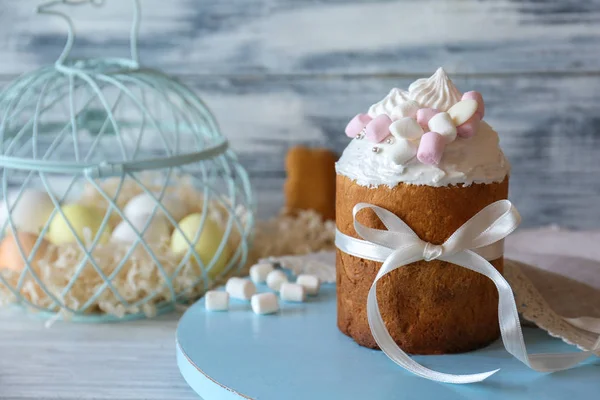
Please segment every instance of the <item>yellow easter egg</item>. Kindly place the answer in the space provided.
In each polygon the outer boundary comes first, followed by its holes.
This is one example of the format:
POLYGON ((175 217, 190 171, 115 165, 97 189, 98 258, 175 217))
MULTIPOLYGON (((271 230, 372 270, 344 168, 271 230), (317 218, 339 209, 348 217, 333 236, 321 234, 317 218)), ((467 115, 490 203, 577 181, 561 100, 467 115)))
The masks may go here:
MULTIPOLYGON (((208 218, 204 221, 204 225, 199 235, 198 234, 203 214, 195 213, 187 216, 180 221, 178 225, 183 234, 176 229, 173 233, 171 239, 171 249, 174 254, 183 254, 188 251, 189 247, 185 239, 186 238, 193 244, 195 249, 204 265, 208 265, 212 260, 220 245, 223 238, 223 232, 216 222, 208 218), (199 237, 194 244, 194 237, 199 237)), ((227 242, 221 252, 217 260, 208 273, 208 276, 213 279, 223 271, 231 257, 231 250, 227 242)))
MULTIPOLYGON (((29 257, 38 238, 38 236, 34 234, 26 232, 18 232, 16 241, 12 234, 5 237, 0 244, 0 269, 10 269, 16 271, 20 271, 26 266, 26 260, 19 249, 19 243, 25 257, 29 257)), ((43 238, 32 261, 34 263, 41 258, 46 251, 49 243, 45 240, 43 238)))
MULTIPOLYGON (((76 204, 68 204, 61 207, 66 219, 57 213, 49 224, 48 237, 50 241, 56 244, 75 242, 76 238, 68 223, 70 223, 77 237, 85 244, 87 240, 94 240, 98 232, 103 219, 103 214, 97 208, 76 204)), ((107 225, 101 235, 99 243, 106 243, 110 237, 110 229, 107 225)))

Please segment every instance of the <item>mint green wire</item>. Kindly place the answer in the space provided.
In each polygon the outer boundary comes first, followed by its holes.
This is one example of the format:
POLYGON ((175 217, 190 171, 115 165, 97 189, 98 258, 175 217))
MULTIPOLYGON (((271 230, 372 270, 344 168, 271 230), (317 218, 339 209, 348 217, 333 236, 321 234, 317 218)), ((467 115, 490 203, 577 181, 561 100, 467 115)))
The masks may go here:
POLYGON ((215 282, 208 276, 235 233, 240 241, 215 281, 240 268, 246 263, 251 243, 255 208, 248 176, 224 138, 211 111, 191 90, 159 71, 140 67, 137 42, 141 12, 139 0, 132 0, 134 6, 130 40, 131 59, 114 59, 69 60, 69 55, 75 43, 75 26, 67 15, 52 8, 59 5, 103 5, 103 0, 72 1, 56 0, 39 5, 37 12, 61 18, 67 25, 67 39, 63 50, 54 65, 21 76, 0 94, 0 164, 2 175, 0 199, 7 205, 8 214, 1 231, 16 236, 19 230, 12 214, 15 204, 8 204, 11 196, 17 204, 26 189, 45 189, 55 207, 28 256, 18 239, 17 250, 26 262, 15 284, 10 283, 0 271, 0 281, 16 298, 18 304, 47 316, 63 313, 78 321, 102 322, 118 319, 115 315, 94 314, 92 307, 108 290, 114 300, 126 310, 125 320, 143 317, 143 312, 137 312, 152 300, 158 313, 173 309, 176 303, 189 300, 190 292, 200 285, 206 291, 215 282), (138 231, 116 204, 126 179, 156 201, 150 217, 162 213, 177 232, 182 233, 177 222, 161 203, 168 189, 174 186, 179 178, 189 178, 202 196, 201 221, 194 238, 183 236, 189 248, 172 271, 168 273, 144 237, 152 218, 138 231), (48 288, 34 266, 35 255, 49 229, 50 220, 63 217, 82 255, 69 282, 57 293, 48 288), (78 236, 61 208, 84 183, 98 192, 108 207, 99 229, 89 243, 78 236), (152 259, 162 283, 143 298, 132 301, 125 299, 113 282, 138 246, 152 259), (137 236, 125 255, 110 272, 105 272, 92 256, 114 213, 130 226, 137 236), (194 245, 198 240, 209 216, 210 207, 217 207, 226 214, 221 240, 211 260, 203 262, 194 245), (66 300, 86 268, 91 268, 102 281, 95 292, 78 303, 67 305, 66 300), (28 275, 48 299, 47 303, 39 304, 21 295, 28 275), (176 288, 173 283, 191 261, 198 274, 188 286, 176 288), (103 190, 102 180, 110 177, 119 179, 115 192, 110 194, 103 190), (159 179, 160 189, 146 187, 142 175, 149 172, 159 179), (63 194, 53 193, 53 184, 65 180, 63 194), (244 220, 236 213, 239 206, 245 211, 244 220), (165 299, 156 302, 156 296, 166 294, 165 299), (17 188, 16 196, 8 195, 17 188))

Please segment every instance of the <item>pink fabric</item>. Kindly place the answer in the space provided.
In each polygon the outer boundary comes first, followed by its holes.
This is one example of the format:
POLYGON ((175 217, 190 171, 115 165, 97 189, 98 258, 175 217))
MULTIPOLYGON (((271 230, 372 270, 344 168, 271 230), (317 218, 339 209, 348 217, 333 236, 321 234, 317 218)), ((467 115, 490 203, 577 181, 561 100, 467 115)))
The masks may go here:
POLYGON ((348 124, 346 127, 345 132, 347 136, 353 138, 357 136, 365 127, 372 119, 371 117, 366 114, 357 114, 348 124))
POLYGON ((446 142, 443 136, 435 132, 426 132, 422 137, 418 149, 417 156, 418 160, 425 164, 435 165, 439 164, 443 154, 446 144, 446 142))
POLYGON ((479 114, 480 119, 483 119, 485 112, 485 107, 484 102, 482 96, 479 92, 475 91, 470 91, 465 93, 464 93, 461 100, 476 100, 478 104, 478 108, 476 112, 478 114, 479 114))
POLYGON ((386 115, 381 114, 369 122, 366 127, 365 134, 366 138, 371 141, 377 143, 381 142, 390 134, 389 127, 393 121, 386 115))

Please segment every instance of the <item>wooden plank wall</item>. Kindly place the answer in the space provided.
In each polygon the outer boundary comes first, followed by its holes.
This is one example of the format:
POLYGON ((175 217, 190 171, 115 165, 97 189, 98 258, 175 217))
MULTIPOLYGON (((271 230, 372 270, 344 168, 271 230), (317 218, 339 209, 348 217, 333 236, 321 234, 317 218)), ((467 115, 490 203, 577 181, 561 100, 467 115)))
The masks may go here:
MULTIPOLYGON (((306 144, 342 150, 347 142, 342 130, 348 119, 385 95, 391 87, 405 87, 416 78, 430 75, 439 66, 444 66, 461 89, 482 91, 486 99, 486 117, 500 134, 502 145, 513 165, 512 197, 524 216, 525 226, 555 224, 576 228, 600 227, 600 178, 600 0, 458 0, 434 1, 244 0, 210 1, 188 0, 142 0, 143 12, 140 47, 143 63, 173 73, 199 93, 216 113, 223 130, 250 171, 264 209, 281 202, 281 187, 284 177, 282 153, 291 145, 306 144)), ((64 43, 64 23, 58 19, 32 13, 37 1, 0 0, 0 86, 21 73, 55 61, 64 43)), ((78 36, 74 56, 127 56, 131 2, 107 0, 103 10, 86 5, 70 10, 77 23, 78 36)))

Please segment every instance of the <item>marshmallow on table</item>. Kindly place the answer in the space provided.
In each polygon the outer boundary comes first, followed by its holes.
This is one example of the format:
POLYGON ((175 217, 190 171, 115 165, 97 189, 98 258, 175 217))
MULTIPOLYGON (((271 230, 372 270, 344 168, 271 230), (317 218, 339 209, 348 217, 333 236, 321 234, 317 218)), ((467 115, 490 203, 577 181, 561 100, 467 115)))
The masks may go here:
POLYGON ((392 120, 386 115, 383 114, 376 117, 366 125, 365 132, 365 137, 369 140, 373 142, 378 143, 382 142, 390 133, 389 128, 392 122, 392 120))
POLYGON ((446 141, 443 136, 436 132, 428 132, 423 135, 418 150, 417 156, 418 160, 425 164, 439 164, 443 154, 446 145, 446 141))
POLYGON ((298 302, 303 302, 306 297, 306 290, 302 285, 295 283, 283 282, 280 288, 280 295, 281 299, 285 301, 298 302))
POLYGON ((252 296, 251 301, 251 306, 254 313, 259 314, 269 314, 277 312, 279 308, 278 300, 276 295, 272 293, 260 293, 252 296))
POLYGON ((441 112, 436 114, 429 120, 428 125, 430 131, 436 132, 444 138, 446 143, 452 142, 456 139, 457 133, 456 127, 452 118, 449 113, 445 112, 441 112))
POLYGON ((224 311, 228 310, 229 306, 229 294, 224 291, 219 291, 211 290, 205 293, 205 306, 206 310, 211 311, 224 311))
POLYGON ((272 270, 267 276, 266 281, 267 285, 270 289, 275 291, 279 291, 282 284, 283 283, 288 281, 287 275, 282 271, 280 270, 272 270))
POLYGON ((320 282, 318 277, 313 275, 305 274, 301 274, 296 278, 296 283, 301 285, 305 288, 307 295, 317 295, 319 291, 320 287, 320 282))
POLYGON ((366 114, 357 114, 348 124, 346 127, 345 132, 347 136, 353 138, 360 134, 361 132, 372 119, 371 117, 366 114))
POLYGON ((416 119, 420 126, 427 128, 428 126, 429 120, 435 115, 439 113, 439 110, 438 110, 434 108, 422 108, 418 110, 416 115, 416 119))
POLYGON ((249 280, 237 277, 233 277, 228 280, 225 287, 226 292, 233 298, 244 300, 249 300, 256 292, 256 288, 254 284, 249 280))
POLYGON ((482 96, 479 92, 475 91, 470 91, 463 94, 461 100, 474 100, 478 103, 477 114, 479 114, 480 119, 484 118, 485 111, 485 107, 484 102, 482 96))
POLYGON ((269 273, 274 270, 273 265, 268 263, 261 263, 255 265, 250 268, 250 276, 251 280, 255 283, 264 283, 266 280, 269 273))

